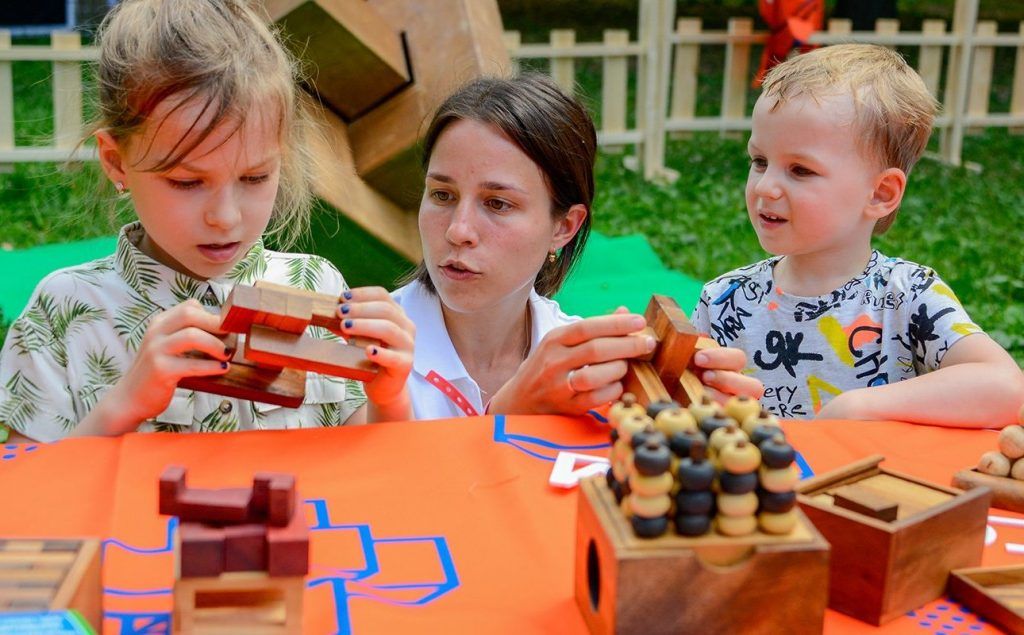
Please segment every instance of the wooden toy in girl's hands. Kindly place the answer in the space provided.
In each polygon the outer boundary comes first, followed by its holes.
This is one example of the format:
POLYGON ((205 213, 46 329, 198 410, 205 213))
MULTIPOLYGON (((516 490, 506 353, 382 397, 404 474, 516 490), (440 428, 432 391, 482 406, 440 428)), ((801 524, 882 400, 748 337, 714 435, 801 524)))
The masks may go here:
POLYGON ((985 486, 992 490, 992 506, 1016 512, 1024 512, 1024 405, 1017 418, 1020 424, 1008 426, 999 433, 998 449, 987 452, 981 456, 975 468, 961 470, 954 475, 952 485, 962 489, 969 489, 979 486, 985 486))

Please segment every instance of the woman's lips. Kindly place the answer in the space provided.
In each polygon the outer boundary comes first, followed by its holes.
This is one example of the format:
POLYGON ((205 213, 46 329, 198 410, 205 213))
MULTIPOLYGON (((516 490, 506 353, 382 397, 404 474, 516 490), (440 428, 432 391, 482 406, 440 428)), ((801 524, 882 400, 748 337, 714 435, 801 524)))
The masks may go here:
POLYGON ((438 267, 445 276, 453 280, 462 281, 472 279, 480 276, 480 273, 467 269, 458 265, 450 264, 438 267))

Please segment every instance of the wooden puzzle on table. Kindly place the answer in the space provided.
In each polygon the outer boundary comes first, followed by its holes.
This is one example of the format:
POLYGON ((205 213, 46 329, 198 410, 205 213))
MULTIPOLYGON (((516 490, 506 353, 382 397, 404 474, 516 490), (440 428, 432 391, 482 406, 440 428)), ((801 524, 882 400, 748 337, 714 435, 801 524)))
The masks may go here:
POLYGON ((0 612, 33 612, 75 610, 89 624, 98 631, 102 620, 102 593, 99 540, 92 539, 0 539, 0 612))
POLYGON ((816 476, 797 485, 799 506, 832 546, 829 607, 871 624, 881 625, 941 596, 953 569, 976 566, 981 562, 990 498, 989 489, 981 487, 966 491, 935 484, 881 467, 882 456, 872 456, 832 472, 816 476))
POLYGON ((999 432, 998 449, 982 454, 976 467, 959 471, 953 477, 952 485, 956 488, 967 489, 982 486, 992 489, 992 507, 1024 513, 1024 405, 1018 415, 1018 425, 1009 425, 999 432))
POLYGON ((304 333, 308 326, 318 326, 339 333, 342 325, 337 313, 340 298, 260 281, 253 286, 237 285, 229 295, 221 310, 221 329, 231 333, 226 345, 235 350, 229 371, 225 375, 183 378, 178 385, 183 388, 290 407, 301 406, 305 396, 305 372, 310 371, 367 381, 376 376, 377 366, 365 358, 365 341, 353 340, 349 343, 315 338, 304 333), (244 335, 244 342, 239 346, 239 335, 244 335))
POLYGON ((1024 565, 1012 565, 1012 566, 960 569, 952 571, 949 582, 949 595, 976 613, 1011 633, 1019 635, 1024 632, 1024 565))
POLYGON ((647 324, 659 343, 649 361, 632 362, 627 388, 641 390, 642 400, 628 392, 608 413, 613 438, 608 475, 586 479, 581 482, 576 550, 576 601, 592 633, 744 632, 754 628, 769 632, 820 632, 827 600, 828 545, 796 507, 795 485, 799 477, 793 450, 774 417, 749 397, 731 397, 724 407, 705 395, 690 365, 694 352, 704 344, 672 299, 655 295, 647 309, 647 324), (674 395, 689 405, 669 400, 674 395))
POLYGON ((294 477, 288 474, 256 473, 251 487, 219 489, 199 489, 187 487, 185 468, 172 466, 165 469, 159 482, 159 510, 161 514, 177 516, 179 520, 176 548, 173 628, 180 633, 222 632, 216 629, 231 628, 264 632, 301 633, 304 581, 309 565, 309 531, 298 503, 294 477))

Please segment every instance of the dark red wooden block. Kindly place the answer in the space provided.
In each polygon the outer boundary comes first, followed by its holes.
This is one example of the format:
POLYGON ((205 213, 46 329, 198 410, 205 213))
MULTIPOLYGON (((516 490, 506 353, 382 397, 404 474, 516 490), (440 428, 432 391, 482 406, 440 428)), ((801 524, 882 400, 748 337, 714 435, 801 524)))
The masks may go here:
POLYGON ((224 540, 224 571, 265 571, 267 566, 267 528, 265 524, 259 523, 255 524, 231 525, 223 528, 224 540))
POLYGON ((180 577, 203 577, 220 575, 224 569, 224 558, 225 544, 223 530, 216 527, 212 527, 196 522, 180 522, 179 527, 180 549, 179 553, 180 567, 180 577))

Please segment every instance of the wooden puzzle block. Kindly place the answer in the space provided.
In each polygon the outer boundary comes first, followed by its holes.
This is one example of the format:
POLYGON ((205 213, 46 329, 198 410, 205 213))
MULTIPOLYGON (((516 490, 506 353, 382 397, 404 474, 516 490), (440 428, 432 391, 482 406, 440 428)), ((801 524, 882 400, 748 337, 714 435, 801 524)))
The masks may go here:
POLYGON ((670 399, 670 395, 665 388, 651 363, 639 361, 630 361, 627 366, 627 372, 623 380, 624 392, 632 393, 640 404, 645 406, 658 401, 666 401, 670 399))
POLYGON ((177 516, 183 521, 217 524, 243 523, 249 521, 252 492, 252 488, 226 488, 224 489, 187 489, 179 495, 177 506, 177 516))
POLYGON ((295 576, 304 575, 308 572, 309 564, 309 532, 303 513, 294 513, 287 526, 281 527, 268 526, 267 531, 268 562, 267 571, 271 576, 295 576))
POLYGON ((326 328, 335 332, 341 332, 341 320, 337 313, 338 307, 341 300, 338 296, 320 293, 286 286, 261 280, 255 282, 254 286, 262 292, 274 292, 285 294, 291 299, 301 299, 309 302, 308 307, 310 315, 310 323, 315 326, 326 328))
POLYGON ((603 477, 582 479, 580 486, 575 554, 575 599, 591 634, 638 633, 650 634, 821 633, 828 596, 827 592, 829 545, 805 516, 799 513, 795 530, 779 537, 758 532, 738 538, 712 534, 693 537, 678 536, 671 532, 656 538, 641 538, 635 535, 603 477))
POLYGON ((377 366, 366 359, 364 350, 356 346, 314 338, 309 336, 285 333, 264 327, 253 325, 245 342, 245 355, 248 360, 266 364, 296 368, 363 381, 368 381, 374 378, 377 372, 377 366))
POLYGON ((186 471, 184 467, 178 466, 168 466, 160 476, 159 487, 159 513, 162 515, 171 515, 173 516, 178 514, 178 499, 186 488, 186 471))
POLYGON ((221 330, 233 333, 245 333, 257 317, 261 307, 259 290, 253 287, 245 285, 236 285, 229 294, 224 304, 221 308, 221 330))
POLYGON ((99 541, 91 539, 0 539, 0 612, 13 611, 77 611, 98 633, 102 623, 102 591, 99 541))
POLYGON ((938 485, 880 467, 882 456, 872 456, 830 473, 822 474, 801 482, 797 487, 799 506, 832 546, 829 607, 874 625, 881 625, 943 595, 950 570, 978 565, 981 560, 991 494, 986 488, 964 491, 938 485), (869 494, 887 499, 897 505, 897 519, 887 523, 837 506, 831 492, 853 483, 869 494))
POLYGON ((951 573, 948 586, 950 596, 964 605, 976 614, 1001 627, 1008 633, 1020 634, 1024 632, 1024 567, 1019 565, 1012 566, 968 568, 955 570, 951 573))
POLYGON ((699 403, 705 392, 705 388, 697 375, 692 371, 688 369, 682 372, 672 394, 672 398, 685 408, 692 403, 699 403))
POLYGON ((886 522, 896 521, 897 516, 898 504, 862 486, 854 484, 841 487, 831 492, 834 505, 886 522))
POLYGON ((267 527, 263 522, 237 525, 228 525, 222 529, 224 537, 224 560, 223 571, 227 572, 238 571, 265 571, 267 567, 267 527))
POLYGON ((295 478, 290 475, 280 474, 273 477, 269 484, 269 500, 267 516, 267 522, 274 526, 287 526, 295 514, 296 502, 295 478))
POLYGON ((653 329, 659 343, 653 359, 652 364, 665 386, 673 386, 677 384, 682 373, 690 364, 699 336, 696 330, 674 299, 661 295, 653 295, 644 313, 648 326, 653 329))
POLYGON ((302 635, 302 613, 305 582, 303 576, 273 577, 261 572, 229 572, 216 576, 181 578, 174 583, 173 633, 178 634, 229 633, 280 633, 290 635, 302 635))
MULTIPOLYGON (((240 399, 272 404, 292 408, 300 407, 305 400, 306 372, 302 369, 259 366, 254 363, 232 361, 227 373, 218 376, 192 377, 183 378, 178 384, 180 388, 240 399)), ((238 353, 244 356, 244 350, 238 353)))
POLYGON ((310 62, 316 72, 313 82, 322 99, 348 121, 354 120, 411 82, 412 76, 408 67, 401 31, 377 12, 371 3, 342 0, 265 0, 265 5, 274 20, 291 35, 284 40, 298 56, 310 62))
POLYGON ((216 527, 212 527, 202 523, 182 520, 179 524, 178 531, 178 577, 201 577, 218 575, 223 572, 225 559, 225 539, 223 529, 216 527))

